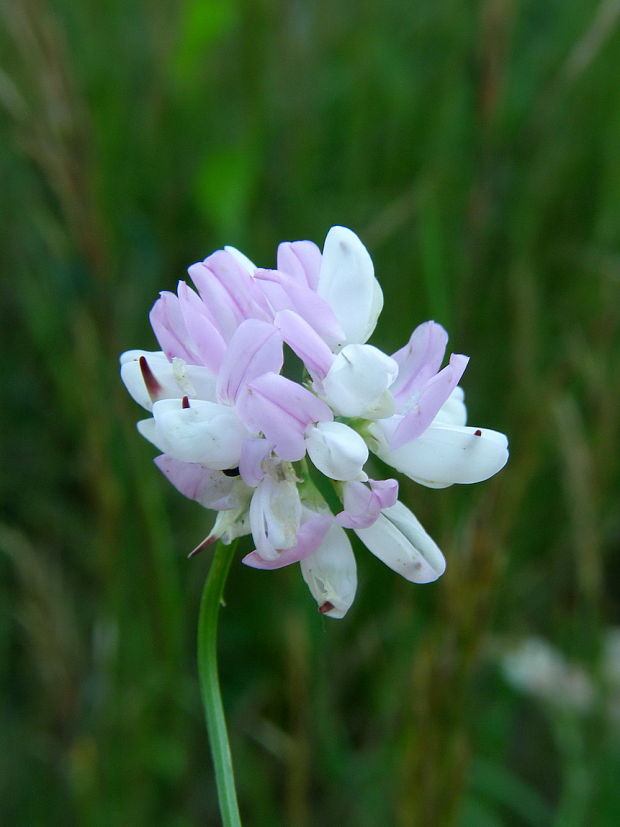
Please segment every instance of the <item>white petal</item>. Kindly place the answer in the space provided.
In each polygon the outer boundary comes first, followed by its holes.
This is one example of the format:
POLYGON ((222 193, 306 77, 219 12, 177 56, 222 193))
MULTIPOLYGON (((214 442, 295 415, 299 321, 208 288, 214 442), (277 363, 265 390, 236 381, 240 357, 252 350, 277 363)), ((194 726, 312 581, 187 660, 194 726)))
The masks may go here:
POLYGON ((234 257, 237 261, 250 275, 254 275, 255 270, 257 269, 255 264, 242 252, 233 246, 228 245, 223 248, 224 250, 234 257))
POLYGON ((345 227, 331 227, 325 242, 317 292, 330 305, 345 333, 347 343, 362 343, 367 341, 374 329, 383 305, 383 297, 381 289, 374 275, 374 268, 370 255, 356 234, 345 227))
POLYGON ((149 352, 137 349, 134 349, 123 352, 120 356, 119 359, 121 366, 130 361, 139 359, 140 355, 149 355, 154 356, 163 355, 163 352, 149 352))
POLYGON ((301 518, 301 503, 296 483, 285 480, 276 480, 268 475, 260 482, 255 491, 250 506, 250 523, 257 553, 265 559, 277 559, 280 551, 291 548, 296 544, 301 518))
POLYGON ((426 532, 412 512, 398 501, 394 506, 383 510, 376 522, 368 528, 355 530, 357 534, 372 553, 388 566, 411 582, 420 583, 432 582, 442 575, 445 570, 445 559, 436 544, 426 532))
MULTIPOLYGON (((163 386, 170 383, 176 387, 172 373, 171 364, 163 352, 149 352, 141 350, 133 350, 122 353, 120 358, 121 366, 121 378, 133 399, 144 408, 148 410, 152 409, 153 401, 145 384, 140 364, 140 358, 145 358, 151 371, 159 384, 163 386)), ((179 396, 178 390, 175 391, 174 396, 179 396)))
POLYGON ((322 381, 322 387, 325 399, 338 415, 350 417, 362 417, 366 419, 376 419, 391 416, 394 411, 394 400, 388 389, 398 374, 398 365, 393 359, 374 346, 357 344, 345 346, 334 359, 328 373, 322 381))
POLYGON ((323 614, 335 618, 342 618, 351 606, 357 587, 357 579, 355 558, 348 537, 343 529, 334 523, 330 528, 319 549, 311 555, 300 561, 302 575, 323 614))
POLYGON ((456 483, 467 484, 479 482, 492 476, 504 467, 508 458, 508 443, 505 434, 487 429, 438 425, 433 424, 419 437, 394 451, 379 448, 377 452, 380 458, 415 481, 430 487, 446 487, 456 483))
POLYGON ((360 435, 347 425, 337 422, 323 422, 309 428, 306 438, 306 449, 314 465, 324 474, 334 480, 354 480, 365 481, 367 477, 362 468, 368 458, 368 448, 360 435))
POLYGON ((456 426, 461 427, 466 425, 467 417, 467 410, 464 401, 464 390, 459 386, 457 386, 437 413, 432 423, 434 425, 439 425, 456 426))
POLYGON ((233 408, 202 400, 192 400, 190 408, 183 408, 181 399, 168 399, 156 402, 153 407, 153 413, 160 441, 157 446, 174 458, 185 461, 201 463, 214 470, 221 470, 238 466, 243 441, 250 435, 238 418, 233 408))
POLYGON ((121 377, 130 394, 136 402, 148 410, 152 410, 153 402, 160 399, 176 398, 186 396, 211 400, 215 399, 215 378, 209 369, 203 366, 188 365, 182 359, 174 358, 171 363, 163 352, 149 352, 141 350, 132 350, 121 354, 121 377), (145 359, 151 375, 157 386, 155 391, 147 389, 140 363, 141 358, 145 359))
POLYGON ((140 434, 159 449, 165 453, 167 451, 164 447, 165 441, 159 432, 156 424, 153 418, 137 421, 136 426, 140 434))

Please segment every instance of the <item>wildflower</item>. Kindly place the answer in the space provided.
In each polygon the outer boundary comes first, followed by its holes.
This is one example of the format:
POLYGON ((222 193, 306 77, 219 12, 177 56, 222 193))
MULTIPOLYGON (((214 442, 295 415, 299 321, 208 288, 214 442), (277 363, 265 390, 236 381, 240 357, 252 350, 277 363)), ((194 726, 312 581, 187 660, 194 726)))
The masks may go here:
POLYGON ((453 353, 442 370, 447 332, 432 320, 416 328, 405 346, 390 356, 369 343, 384 300, 368 251, 351 230, 334 226, 328 233, 322 253, 311 241, 283 243, 278 248, 276 270, 257 268, 245 255, 228 246, 188 269, 196 290, 181 280, 175 293, 162 292, 149 317, 162 351, 129 351, 121 356, 121 375, 132 397, 152 414, 137 424, 140 432, 163 452, 155 463, 182 494, 219 513, 210 534, 199 548, 219 537, 224 543, 250 532, 256 546, 242 561, 256 568, 271 569, 297 562, 322 614, 342 618, 350 606, 356 590, 355 560, 346 530, 353 530, 372 553, 407 579, 421 584, 438 578, 446 568, 443 555, 409 509, 398 500, 398 481, 369 479, 365 468, 370 452, 417 482, 432 487, 481 481, 500 471, 508 457, 506 437, 498 432, 467 426, 463 392, 458 384, 469 358, 453 353), (282 374, 285 344, 295 353, 304 372, 300 382, 282 374))
POLYGON ((593 704, 595 689, 590 677, 580 666, 570 662, 556 649, 550 643, 539 637, 525 637, 503 654, 500 663, 506 680, 517 689, 527 693, 553 706, 578 712, 584 712, 593 704))

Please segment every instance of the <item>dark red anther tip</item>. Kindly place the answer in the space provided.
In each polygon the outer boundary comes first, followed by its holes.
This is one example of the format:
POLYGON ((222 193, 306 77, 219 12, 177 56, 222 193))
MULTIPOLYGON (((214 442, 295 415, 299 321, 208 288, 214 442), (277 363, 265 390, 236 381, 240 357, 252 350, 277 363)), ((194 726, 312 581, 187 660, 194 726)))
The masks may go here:
POLYGON ((190 559, 199 553, 207 548, 215 542, 217 538, 214 536, 210 535, 196 546, 188 555, 188 559, 190 559))
POLYGON ((185 395, 182 399, 182 409, 186 409, 190 408, 190 404, 189 397, 185 395))
POLYGON ((318 611, 323 614, 327 613, 335 608, 333 604, 331 602, 327 601, 318 607, 318 611))
POLYGON ((482 436, 482 431, 479 429, 477 429, 474 433, 474 435, 479 437, 482 436))
POLYGON ((145 356, 139 356, 139 364, 142 376, 149 395, 153 401, 156 401, 162 388, 162 387, 155 377, 151 369, 145 356))

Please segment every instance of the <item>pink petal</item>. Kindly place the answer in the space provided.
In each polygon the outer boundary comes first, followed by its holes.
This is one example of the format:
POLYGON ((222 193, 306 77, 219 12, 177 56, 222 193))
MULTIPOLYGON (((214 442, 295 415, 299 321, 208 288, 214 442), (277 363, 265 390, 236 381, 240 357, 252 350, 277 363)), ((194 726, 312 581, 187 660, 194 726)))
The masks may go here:
POLYGON ((295 546, 280 553, 276 560, 264 560, 255 549, 242 559, 243 563, 253 568, 269 570, 278 569, 299 561, 314 553, 320 545, 333 522, 333 516, 326 514, 318 514, 302 524, 297 535, 297 542, 295 546))
POLYGON ((271 312, 259 286, 234 255, 224 250, 217 250, 202 262, 202 271, 198 265, 193 265, 191 274, 204 301, 208 303, 206 294, 210 301, 216 300, 212 307, 213 314, 219 316, 221 302, 227 307, 228 317, 227 326, 231 336, 230 323, 231 314, 239 325, 244 319, 270 319, 271 312), (199 281, 194 278, 194 268, 196 268, 196 275, 199 281))
POLYGON ((321 252, 317 245, 309 241, 299 241, 295 242, 284 242, 279 245, 277 255, 277 269, 291 276, 298 282, 307 286, 315 292, 317 288, 322 257, 321 252))
POLYGON ((452 354, 448 365, 425 384, 420 393, 419 399, 413 410, 405 415, 395 429, 390 438, 390 449, 394 450, 417 438, 425 431, 457 385, 469 361, 469 357, 459 354, 452 354))
POLYGON ((382 509, 392 506, 396 502, 398 495, 398 482, 393 479, 376 481, 369 479, 370 487, 360 482, 349 482, 344 487, 343 503, 346 508, 336 516, 336 522, 344 528, 358 529, 370 527, 377 519, 382 509))
POLYGON ((187 271, 197 288, 203 303, 212 317, 215 325, 225 341, 229 341, 243 318, 239 312, 237 305, 233 302, 229 294, 224 287, 204 263, 200 262, 190 266, 187 271))
POLYGON ((437 373, 443 359, 448 339, 448 334, 442 326, 431 320, 418 326, 413 332, 407 345, 402 348, 392 355, 399 367, 398 377, 390 388, 398 403, 407 399, 418 390, 433 376, 437 373))
POLYGON ((257 433, 262 432, 274 446, 274 450, 281 459, 292 462, 301 459, 305 453, 304 433, 310 423, 321 421, 331 421, 333 416, 328 406, 317 397, 297 383, 273 373, 266 373, 245 386, 237 399, 236 405, 239 416, 249 429, 257 433))
POLYGON ((273 448, 268 440, 260 438, 251 438, 244 441, 242 447, 239 468, 240 474, 245 483, 251 487, 256 487, 265 476, 265 472, 262 467, 262 464, 273 448))
POLYGON ((179 305, 188 335, 188 339, 192 343, 193 349, 200 358, 200 364, 206 365, 213 373, 217 375, 223 362, 226 350, 226 345, 220 333, 209 317, 204 304, 198 296, 185 282, 181 281, 178 286, 179 305))
POLYGON ((274 324, 280 331, 283 339, 303 362, 314 380, 323 379, 329 370, 334 358, 332 353, 323 340, 307 322, 298 314, 290 310, 284 310, 277 313, 274 320, 274 324))
POLYGON ((399 488, 398 483, 395 479, 378 480, 380 481, 368 479, 373 493, 376 498, 381 509, 391 507, 397 501, 399 488))
POLYGON ((294 278, 277 270, 257 269, 255 281, 259 282, 274 312, 285 310, 293 310, 303 317, 324 341, 332 348, 340 347, 345 342, 344 333, 331 308, 318 294, 304 285, 296 282, 294 278))
POLYGON ((220 471, 213 471, 200 464, 180 461, 173 458, 166 454, 162 454, 154 459, 154 463, 180 493, 189 498, 198 502, 206 508, 217 510, 225 510, 238 507, 239 499, 234 490, 236 479, 229 477, 220 471))
POLYGON ((190 345, 189 338, 177 296, 167 291, 163 291, 151 310, 149 317, 151 325, 161 348, 169 360, 177 357, 193 364, 201 364, 200 358, 195 354, 190 345))
POLYGON ((234 403, 242 386, 265 373, 279 373, 283 363, 283 352, 281 336, 272 324, 255 319, 248 319, 241 324, 231 339, 217 382, 217 393, 221 400, 234 403))

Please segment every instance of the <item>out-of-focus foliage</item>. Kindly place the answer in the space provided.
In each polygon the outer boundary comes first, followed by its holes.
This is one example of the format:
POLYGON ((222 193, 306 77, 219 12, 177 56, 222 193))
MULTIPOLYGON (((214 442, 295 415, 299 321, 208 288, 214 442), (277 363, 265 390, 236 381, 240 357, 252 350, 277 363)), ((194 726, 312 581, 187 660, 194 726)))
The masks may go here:
POLYGON ((453 349, 473 356, 465 381, 472 421, 510 434, 511 464, 491 483, 438 492, 403 483, 401 493, 446 551, 448 571, 437 584, 408 585, 360 550, 360 590, 354 607, 342 623, 319 617, 296 569, 268 573, 234 565, 220 634, 223 681, 245 823, 254 827, 309 827, 314 824, 487 827, 573 827, 620 824, 618 690, 601 663, 606 628, 620 622, 615 586, 619 572, 620 204, 620 2, 616 0, 433 0, 344 3, 210 0, 93 3, 82 0, 4 0, 0 41, 0 231, 2 352, 0 586, 0 780, 5 824, 187 827, 219 823, 195 672, 194 631, 207 554, 188 563, 184 554, 209 531, 211 516, 177 494, 149 462, 154 451, 133 430, 139 413, 117 380, 117 354, 125 348, 155 348, 146 315, 159 289, 173 289, 187 266, 227 242, 265 266, 272 266, 277 240, 322 237, 333 223, 355 228, 372 253, 387 301, 375 341, 386 350, 400 346, 414 325, 431 317, 449 326, 453 349), (504 650, 531 634, 543 638, 588 677, 592 702, 576 708, 560 680, 553 702, 511 686, 500 666, 504 650))

